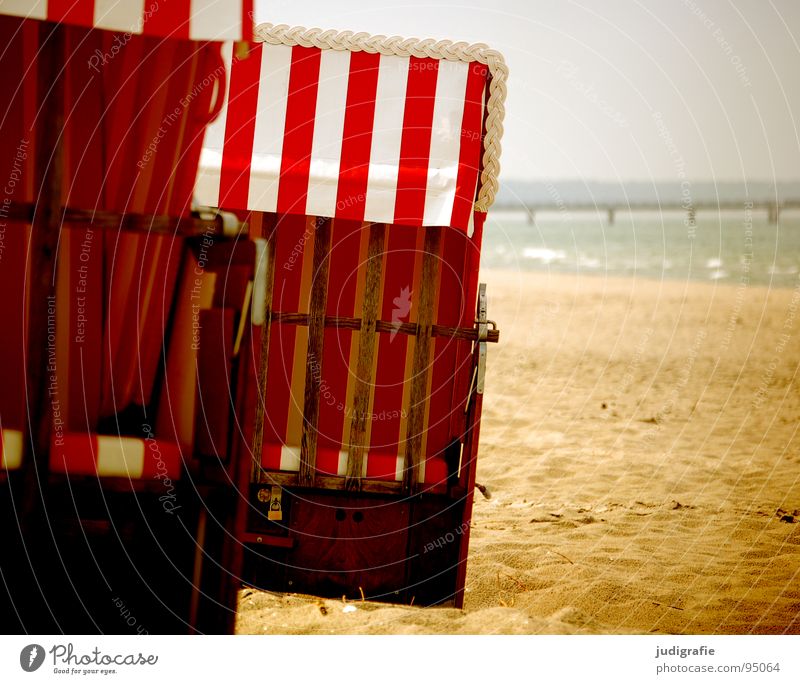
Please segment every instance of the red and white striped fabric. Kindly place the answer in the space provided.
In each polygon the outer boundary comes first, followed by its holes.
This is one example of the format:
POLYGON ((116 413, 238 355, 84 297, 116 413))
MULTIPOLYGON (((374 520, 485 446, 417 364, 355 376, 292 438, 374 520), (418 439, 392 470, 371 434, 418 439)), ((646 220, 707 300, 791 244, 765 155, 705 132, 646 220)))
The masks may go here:
POLYGON ((22 431, 13 429, 2 429, 0 432, 0 472, 19 469, 22 463, 23 449, 23 435, 22 431))
MULTIPOLYGON (((375 343, 375 376, 371 388, 367 426, 369 451, 364 463, 364 478, 396 482, 403 479, 413 372, 413 344, 406 334, 381 333, 375 343)), ((261 465, 268 471, 298 471, 304 419, 304 391, 307 372, 308 327, 276 322, 271 323, 261 465)), ((445 486, 448 471, 445 453, 449 445, 464 433, 464 407, 472 374, 472 342, 438 336, 431 342, 428 389, 424 414, 420 481, 436 491, 445 486)), ((351 426, 355 410, 354 397, 360 332, 326 327, 320 372, 320 392, 316 465, 319 475, 345 475, 351 426)), ((472 326, 478 283, 478 263, 483 224, 479 217, 472 239, 459 229, 444 228, 435 277, 434 323, 447 326, 472 326)), ((379 319, 399 323, 416 323, 422 287, 425 229, 390 224, 386 232, 380 290, 379 319)), ((275 240, 275 268, 272 305, 275 311, 308 313, 314 276, 313 263, 316 217, 281 216, 275 240)), ((360 222, 336 219, 332 221, 327 316, 358 317, 362 315, 370 231, 360 222)), ((250 350, 246 355, 250 377, 249 409, 240 409, 240 416, 255 415, 257 362, 262 328, 254 326, 250 350)))
POLYGON ((231 209, 299 214, 416 226, 443 225, 471 232, 482 152, 484 100, 489 70, 483 64, 270 44, 255 44, 247 57, 231 58, 231 76, 219 128, 213 126, 207 134, 195 196, 203 204, 231 209))
POLYGON ((203 41, 208 40, 223 41, 227 40, 246 41, 252 40, 253 30, 253 0, 241 0, 235 3, 228 0, 4 0, 0 6, 0 13, 32 19, 45 20, 127 33, 203 41))
MULTIPOLYGON (((73 209, 178 216, 189 216, 205 126, 218 114, 226 71, 220 52, 223 43, 200 43, 92 30, 77 26, 64 26, 63 47, 64 118, 62 180, 63 204, 73 209)), ((7 199, 18 202, 36 202, 37 196, 35 165, 36 126, 50 124, 37 115, 39 58, 41 41, 46 39, 50 29, 40 22, 23 20, 2 14, 5 4, 0 4, 0 72, 8 98, 0 124, 0 158, 7 161, 11 181, 6 188, 7 199)))
POLYGON ((122 436, 106 436, 89 433, 56 433, 52 435, 50 455, 50 471, 72 475, 94 475, 102 477, 125 477, 133 479, 180 479, 182 459, 180 449, 176 444, 156 439, 144 439, 122 436))

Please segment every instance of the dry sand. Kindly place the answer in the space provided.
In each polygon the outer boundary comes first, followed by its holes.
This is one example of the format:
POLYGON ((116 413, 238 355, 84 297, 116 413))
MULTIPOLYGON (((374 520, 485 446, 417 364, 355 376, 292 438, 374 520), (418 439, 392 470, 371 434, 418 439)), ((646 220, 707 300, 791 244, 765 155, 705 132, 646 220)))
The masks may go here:
POLYGON ((464 610, 415 608, 359 603, 345 613, 341 602, 249 591, 241 592, 238 633, 800 633, 800 334, 800 287, 786 289, 562 275, 484 272, 490 295, 490 315, 501 327, 501 344, 490 348, 478 477, 494 493, 491 500, 476 496, 464 610))

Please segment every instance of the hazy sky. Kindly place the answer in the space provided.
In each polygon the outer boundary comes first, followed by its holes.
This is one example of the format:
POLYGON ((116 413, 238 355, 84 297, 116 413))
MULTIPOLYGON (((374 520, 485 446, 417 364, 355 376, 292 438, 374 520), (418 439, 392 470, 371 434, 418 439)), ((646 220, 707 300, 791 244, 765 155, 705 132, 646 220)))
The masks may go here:
POLYGON ((479 2, 423 2, 408 0, 257 0, 257 21, 489 43, 504 54, 510 69, 503 157, 504 178, 573 178, 606 180, 757 179, 800 180, 800 0, 486 0, 479 2))

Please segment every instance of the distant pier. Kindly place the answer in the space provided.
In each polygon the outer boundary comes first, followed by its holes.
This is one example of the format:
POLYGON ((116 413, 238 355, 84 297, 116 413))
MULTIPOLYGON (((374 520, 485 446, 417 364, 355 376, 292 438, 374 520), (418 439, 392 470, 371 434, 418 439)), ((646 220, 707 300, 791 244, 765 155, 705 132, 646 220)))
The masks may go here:
POLYGON ((800 210, 800 200, 783 202, 747 201, 730 201, 694 203, 688 206, 682 203, 656 202, 616 203, 596 203, 584 202, 568 203, 564 202, 540 203, 530 206, 524 204, 496 203, 491 207, 495 210, 524 212, 532 225, 535 221, 536 212, 560 213, 587 212, 606 214, 608 225, 613 225, 617 212, 676 212, 686 214, 688 221, 693 225, 698 212, 739 211, 746 208, 754 212, 764 212, 770 224, 777 224, 781 212, 788 210, 800 210))

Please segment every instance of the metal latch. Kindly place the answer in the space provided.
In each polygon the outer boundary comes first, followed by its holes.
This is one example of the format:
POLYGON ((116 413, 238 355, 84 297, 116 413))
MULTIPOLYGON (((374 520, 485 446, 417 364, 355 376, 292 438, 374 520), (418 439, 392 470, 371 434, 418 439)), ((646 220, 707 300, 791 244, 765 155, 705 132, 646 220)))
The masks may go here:
POLYGON ((487 352, 488 328, 487 305, 486 284, 482 282, 479 287, 477 314, 476 322, 478 327, 478 359, 475 390, 477 394, 483 394, 484 390, 487 352))
POLYGON ((267 504, 268 508, 268 520, 274 520, 278 521, 282 520, 282 490, 280 486, 273 486, 269 488, 261 488, 257 493, 258 500, 262 503, 267 504))

